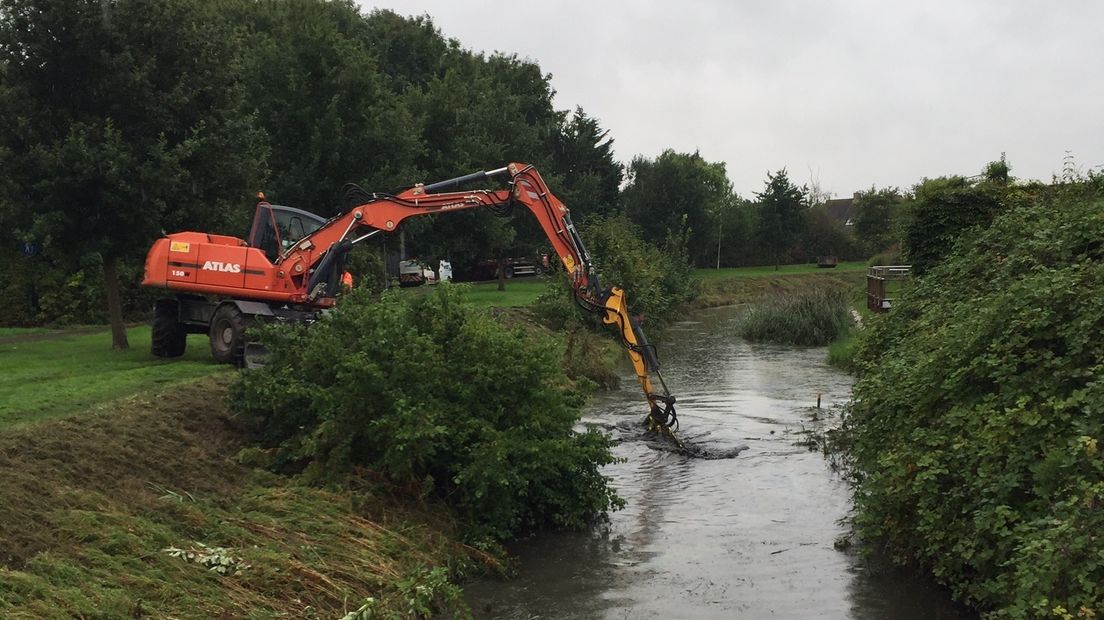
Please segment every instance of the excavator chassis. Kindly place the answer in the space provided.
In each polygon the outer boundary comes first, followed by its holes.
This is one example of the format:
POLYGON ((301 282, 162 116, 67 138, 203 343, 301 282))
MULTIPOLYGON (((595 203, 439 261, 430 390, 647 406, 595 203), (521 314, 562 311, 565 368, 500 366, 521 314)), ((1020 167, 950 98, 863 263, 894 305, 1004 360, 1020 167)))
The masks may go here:
POLYGON ((212 355, 216 361, 242 367, 252 367, 260 364, 266 351, 260 345, 247 339, 247 330, 260 322, 298 323, 311 324, 319 318, 323 310, 290 308, 285 305, 238 299, 210 300, 201 296, 180 295, 173 299, 161 299, 154 305, 152 352, 155 356, 170 358, 182 356, 185 351, 187 334, 208 334, 212 355))

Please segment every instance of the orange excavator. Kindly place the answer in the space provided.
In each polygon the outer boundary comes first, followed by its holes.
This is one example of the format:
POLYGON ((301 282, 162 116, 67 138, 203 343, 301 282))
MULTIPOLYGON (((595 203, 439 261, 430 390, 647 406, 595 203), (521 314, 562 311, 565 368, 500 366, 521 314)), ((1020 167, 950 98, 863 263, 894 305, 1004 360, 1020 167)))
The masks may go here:
POLYGON ((197 232, 174 233, 157 240, 146 257, 143 285, 171 290, 176 296, 155 302, 151 350, 156 357, 178 357, 184 353, 188 333, 208 333, 213 357, 222 363, 246 364, 246 330, 255 320, 305 322, 317 321, 324 309, 333 306, 341 285, 345 259, 351 247, 381 232, 394 232, 407 217, 485 207, 500 212, 520 204, 536 217, 571 279, 572 292, 578 305, 615 328, 629 356, 650 408, 646 421, 649 430, 668 437, 685 450, 672 431, 678 426, 674 399, 662 379, 654 347, 649 345, 637 320, 629 314, 624 292, 616 286, 604 288, 565 205, 553 195, 533 165, 515 163, 487 172, 482 171, 431 184, 418 184, 394 194, 369 193, 355 186, 347 187, 345 210, 328 221, 306 211, 261 201, 257 207, 248 239, 197 232), (457 191, 458 187, 498 177, 508 177, 507 189, 457 191), (660 389, 651 381, 654 373, 660 389))

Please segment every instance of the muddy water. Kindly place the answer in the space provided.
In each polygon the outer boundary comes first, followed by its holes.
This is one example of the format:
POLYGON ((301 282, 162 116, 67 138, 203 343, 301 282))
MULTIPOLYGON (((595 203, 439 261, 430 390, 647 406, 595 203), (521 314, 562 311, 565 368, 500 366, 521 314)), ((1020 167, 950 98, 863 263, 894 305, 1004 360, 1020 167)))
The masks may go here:
MULTIPOLYGON (((509 581, 485 580, 465 587, 476 618, 536 619, 541 618, 964 618, 942 592, 910 576, 875 566, 855 553, 837 551, 833 543, 847 532, 841 521, 850 509, 848 484, 829 468, 822 456, 797 445, 803 430, 820 424, 815 403, 819 392, 824 410, 847 401, 851 386, 850 376, 825 366, 825 350, 749 345, 730 335, 736 309, 714 309, 677 326, 666 336, 660 352, 668 384, 679 397, 683 435, 720 450, 748 446, 734 460, 698 460, 652 449, 640 441, 622 441, 615 452, 627 461, 606 469, 628 507, 612 515, 611 522, 586 533, 542 535, 511 548, 519 559, 519 576, 509 581)), ((622 389, 597 395, 588 406, 588 420, 610 427, 632 424, 643 414, 641 399, 629 374, 622 389)))

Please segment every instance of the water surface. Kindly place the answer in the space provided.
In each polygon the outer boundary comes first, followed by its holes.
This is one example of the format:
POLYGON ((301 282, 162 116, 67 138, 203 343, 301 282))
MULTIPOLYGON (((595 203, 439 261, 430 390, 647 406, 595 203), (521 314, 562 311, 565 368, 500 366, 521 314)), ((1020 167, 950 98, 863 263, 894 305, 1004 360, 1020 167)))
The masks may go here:
MULTIPOLYGON (((625 440, 614 451, 627 461, 605 469, 628 507, 611 515, 611 522, 583 533, 543 534, 514 546, 520 575, 511 581, 483 580, 465 587, 476 618, 532 619, 651 618, 964 618, 940 589, 900 571, 875 567, 856 553, 836 550, 835 542, 848 533, 843 521, 850 509, 848 483, 817 453, 798 445, 804 430, 820 425, 830 409, 847 401, 852 383, 850 376, 825 365, 826 349, 749 345, 732 335, 736 308, 710 310, 669 330, 659 351, 667 384, 678 397, 682 434, 719 450, 748 446, 733 460, 701 460, 652 449, 643 441, 625 440)), ((631 427, 646 411, 634 377, 626 370, 622 389, 597 394, 588 405, 586 419, 609 427, 631 427)))

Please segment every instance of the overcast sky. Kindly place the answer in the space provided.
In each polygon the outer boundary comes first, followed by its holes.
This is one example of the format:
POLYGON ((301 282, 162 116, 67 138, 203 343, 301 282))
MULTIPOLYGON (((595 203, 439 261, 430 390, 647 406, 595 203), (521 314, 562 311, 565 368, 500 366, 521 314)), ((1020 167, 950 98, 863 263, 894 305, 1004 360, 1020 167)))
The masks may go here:
POLYGON ((708 161, 723 161, 738 193, 746 197, 762 189, 767 171, 786 167, 797 182, 818 178, 822 188, 840 197, 874 185, 910 186, 924 176, 975 174, 1005 151, 1017 177, 1047 180, 1061 168, 1067 149, 1083 169, 1104 164, 1104 1, 765 1, 686 0, 509 2, 425 0, 360 0, 364 9, 389 8, 403 15, 430 15, 443 34, 476 51, 514 53, 537 62, 552 78, 559 110, 581 106, 610 130, 618 159, 626 163, 638 154, 653 158, 665 149, 701 153, 708 161))

